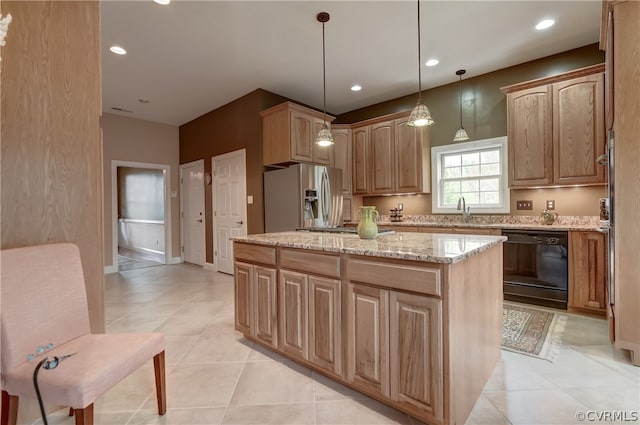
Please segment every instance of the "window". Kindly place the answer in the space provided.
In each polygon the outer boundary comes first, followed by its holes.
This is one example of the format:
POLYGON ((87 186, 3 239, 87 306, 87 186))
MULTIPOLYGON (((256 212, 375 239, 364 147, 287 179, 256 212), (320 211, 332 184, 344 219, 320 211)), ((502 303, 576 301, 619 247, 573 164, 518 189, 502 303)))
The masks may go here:
POLYGON ((458 201, 463 196, 467 207, 471 207, 471 213, 509 213, 509 192, 507 184, 507 137, 500 137, 491 139, 446 145, 432 148, 432 168, 434 187, 432 198, 432 212, 437 213, 456 213, 458 201))

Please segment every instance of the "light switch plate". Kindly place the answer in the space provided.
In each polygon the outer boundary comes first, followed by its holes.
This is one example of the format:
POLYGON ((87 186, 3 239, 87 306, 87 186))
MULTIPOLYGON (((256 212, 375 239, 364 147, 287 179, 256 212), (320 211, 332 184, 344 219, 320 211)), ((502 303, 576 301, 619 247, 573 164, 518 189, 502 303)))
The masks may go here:
POLYGON ((530 200, 517 200, 517 210, 532 210, 533 208, 533 202, 530 200))
POLYGON ((247 198, 247 204, 253 204, 253 197, 252 195, 248 195, 247 198))
POLYGON ((549 210, 554 210, 555 208, 555 200, 547 200, 546 203, 546 209, 549 210))

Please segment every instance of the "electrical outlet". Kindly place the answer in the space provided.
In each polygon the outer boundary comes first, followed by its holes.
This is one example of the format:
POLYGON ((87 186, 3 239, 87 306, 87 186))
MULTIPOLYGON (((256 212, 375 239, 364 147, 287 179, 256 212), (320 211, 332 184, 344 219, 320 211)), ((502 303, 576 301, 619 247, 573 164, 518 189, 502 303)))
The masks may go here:
POLYGON ((517 200, 517 210, 532 210, 533 208, 533 202, 530 200, 517 200))
POLYGON ((554 210, 555 208, 555 200, 547 200, 546 203, 546 209, 549 210, 554 210))

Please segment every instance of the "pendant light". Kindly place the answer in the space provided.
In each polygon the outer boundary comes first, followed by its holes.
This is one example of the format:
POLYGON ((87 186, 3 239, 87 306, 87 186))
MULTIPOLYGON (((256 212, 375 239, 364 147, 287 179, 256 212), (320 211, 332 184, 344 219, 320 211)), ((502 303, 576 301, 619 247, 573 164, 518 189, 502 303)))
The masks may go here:
POLYGON ((407 125, 414 127, 420 127, 432 125, 434 122, 428 109, 421 101, 421 91, 422 93, 421 84, 421 57, 420 22, 420 0, 417 3, 418 27, 418 84, 419 82, 418 100, 416 105, 410 115, 407 125))
POLYGON ((320 12, 317 16, 317 20, 322 23, 323 58, 323 126, 317 135, 315 143, 321 147, 327 147, 333 145, 334 143, 333 137, 326 123, 326 77, 325 54, 325 23, 329 21, 330 15, 326 12, 320 12))
POLYGON ((465 141, 470 139, 466 131, 463 127, 462 122, 462 101, 461 99, 462 87, 461 83, 462 77, 466 72, 466 70, 462 69, 455 72, 457 76, 458 75, 460 80, 459 87, 459 99, 460 121, 460 126, 458 130, 457 130, 453 139, 454 142, 460 142, 465 141))

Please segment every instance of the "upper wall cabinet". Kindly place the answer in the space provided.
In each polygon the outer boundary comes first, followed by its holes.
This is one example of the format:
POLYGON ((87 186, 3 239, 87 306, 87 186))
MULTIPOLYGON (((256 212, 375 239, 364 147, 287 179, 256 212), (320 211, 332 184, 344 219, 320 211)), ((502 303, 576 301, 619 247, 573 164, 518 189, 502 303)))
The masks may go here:
POLYGON ((502 88, 507 97, 507 107, 510 173, 509 178, 510 188, 520 188, 557 185, 588 185, 605 183, 604 167, 597 163, 597 157, 605 152, 604 114, 604 65, 600 64, 558 75, 502 88))
POLYGON ((407 126, 408 112, 369 120, 359 123, 353 124, 352 138, 353 142, 353 189, 355 194, 430 193, 430 147, 426 128, 415 128, 407 126))
POLYGON ((352 131, 348 125, 336 125, 332 127, 331 131, 334 138, 333 155, 333 166, 342 170, 343 172, 343 183, 342 188, 343 196, 351 196, 352 192, 352 131))
MULTIPOLYGON (((315 144, 315 139, 324 122, 322 113, 290 102, 286 102, 261 112, 263 127, 263 165, 283 165, 302 162, 326 165, 333 165, 333 147, 320 147, 315 144)), ((336 118, 327 115, 328 124, 336 118)))

